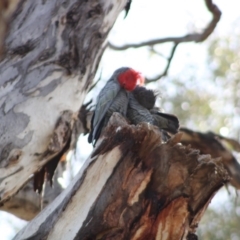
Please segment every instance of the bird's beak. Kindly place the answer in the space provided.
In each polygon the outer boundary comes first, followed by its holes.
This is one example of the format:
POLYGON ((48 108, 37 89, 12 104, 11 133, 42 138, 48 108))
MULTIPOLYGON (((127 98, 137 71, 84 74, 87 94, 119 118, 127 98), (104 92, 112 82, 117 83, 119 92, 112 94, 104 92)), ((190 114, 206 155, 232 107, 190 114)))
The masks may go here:
POLYGON ((140 73, 138 73, 138 85, 140 86, 144 86, 145 82, 145 80, 144 76, 140 73))

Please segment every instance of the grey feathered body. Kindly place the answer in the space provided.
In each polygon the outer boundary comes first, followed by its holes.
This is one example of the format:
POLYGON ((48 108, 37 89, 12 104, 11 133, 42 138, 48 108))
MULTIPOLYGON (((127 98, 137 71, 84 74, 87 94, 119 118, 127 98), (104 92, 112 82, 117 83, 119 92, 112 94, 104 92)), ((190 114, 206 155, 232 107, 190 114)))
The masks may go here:
POLYGON ((102 130, 107 124, 113 112, 117 112, 121 113, 125 118, 126 116, 128 101, 128 97, 129 93, 124 89, 120 85, 117 78, 120 74, 130 69, 127 67, 123 67, 116 70, 103 88, 100 92, 97 98, 97 101, 94 113, 91 122, 91 130, 89 134, 88 141, 90 143, 92 142, 94 146, 101 134, 102 130))
POLYGON ((144 88, 146 87, 137 86, 131 94, 130 93, 129 108, 127 114, 127 116, 129 119, 133 124, 137 124, 141 122, 148 122, 158 127, 159 127, 160 131, 165 130, 169 132, 174 134, 178 132, 179 124, 178 118, 174 115, 165 113, 162 113, 160 109, 156 107, 154 107, 156 99, 156 95, 155 95, 154 91, 144 88))
POLYGON ((103 127, 105 127, 107 124, 110 118, 114 112, 118 112, 119 113, 125 117, 126 117, 128 104, 129 100, 129 92, 123 89, 121 89, 118 93, 111 105, 109 107, 107 111, 105 116, 104 121, 103 127))
POLYGON ((128 108, 127 113, 127 117, 131 122, 133 124, 138 124, 142 122, 147 122, 151 124, 153 124, 154 119, 153 118, 151 114, 148 109, 147 109, 143 106, 137 101, 132 93, 130 93, 129 100, 128 108))

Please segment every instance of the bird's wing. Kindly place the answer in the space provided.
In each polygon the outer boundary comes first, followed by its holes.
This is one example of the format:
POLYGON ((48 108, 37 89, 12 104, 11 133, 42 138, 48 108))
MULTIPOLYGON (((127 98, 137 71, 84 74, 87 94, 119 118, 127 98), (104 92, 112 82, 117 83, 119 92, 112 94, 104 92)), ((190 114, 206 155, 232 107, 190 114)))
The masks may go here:
POLYGON ((129 92, 123 89, 121 89, 118 93, 116 97, 114 98, 114 102, 110 105, 108 109, 109 109, 106 115, 107 115, 107 123, 112 114, 112 113, 117 112, 126 117, 127 110, 129 99, 129 92))
POLYGON ((118 113, 122 114, 122 116, 126 117, 127 108, 128 104, 128 97, 129 93, 123 89, 120 89, 117 95, 111 103, 111 104, 108 108, 107 112, 105 113, 104 117, 99 123, 96 128, 96 130, 94 133, 94 138, 95 142, 92 144, 94 145, 100 136, 103 128, 106 127, 110 118, 114 112, 118 112, 118 113))
POLYGON ((89 142, 93 142, 91 141, 95 139, 95 136, 98 131, 99 126, 100 126, 103 119, 108 109, 114 100, 121 88, 119 84, 117 82, 113 81, 109 81, 105 86, 100 92, 97 99, 97 102, 94 114, 92 121, 91 135, 89 137, 89 142))
POLYGON ((129 105, 128 106, 127 116, 129 119, 133 124, 137 124, 141 122, 147 122, 153 124, 153 118, 148 109, 147 109, 143 106, 137 101, 132 93, 130 93, 129 105))
POLYGON ((154 126, 155 125, 156 125, 161 128, 169 132, 174 134, 178 132, 179 125, 179 121, 177 117, 174 115, 160 112, 155 109, 151 110, 150 111, 154 118, 155 122, 154 126))

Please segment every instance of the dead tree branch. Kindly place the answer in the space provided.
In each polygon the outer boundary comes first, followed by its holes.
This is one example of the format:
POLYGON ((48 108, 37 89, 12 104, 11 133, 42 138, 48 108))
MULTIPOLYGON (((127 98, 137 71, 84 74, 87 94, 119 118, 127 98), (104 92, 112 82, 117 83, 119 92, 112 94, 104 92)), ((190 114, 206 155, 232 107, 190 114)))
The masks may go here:
POLYGON ((205 0, 205 3, 207 8, 212 14, 212 19, 205 29, 200 33, 194 32, 196 33, 192 33, 179 37, 171 37, 161 38, 153 40, 144 41, 139 43, 135 43, 127 44, 121 46, 117 46, 110 42, 108 42, 108 47, 114 50, 119 51, 125 50, 129 48, 138 48, 148 46, 152 46, 168 42, 173 42, 174 44, 169 57, 168 60, 167 64, 163 73, 159 74, 153 78, 149 79, 151 78, 146 79, 146 83, 153 82, 158 80, 167 75, 171 62, 175 52, 176 48, 180 43, 195 42, 197 43, 205 41, 214 30, 216 28, 217 24, 219 21, 221 16, 221 12, 219 8, 211 1, 213 0, 205 0))
POLYGON ((178 144, 182 134, 178 134, 165 144, 162 144, 158 129, 147 124, 130 125, 118 114, 114 112, 103 137, 94 151, 72 183, 54 202, 47 207, 14 238, 17 239, 103 239, 130 239, 134 240, 151 239, 181 239, 195 234, 198 224, 210 201, 217 191, 228 179, 227 171, 223 167, 220 161, 213 159, 208 155, 199 155, 198 151, 178 144))
POLYGON ((219 135, 212 132, 203 133, 190 130, 191 129, 181 128, 179 132, 183 133, 181 143, 186 146, 190 144, 192 148, 199 149, 201 154, 210 154, 214 158, 221 158, 221 161, 231 177, 230 183, 236 188, 240 190, 240 167, 239 163, 230 150, 224 146, 224 141, 227 141, 228 144, 231 144, 233 149, 240 149, 239 144, 236 140, 225 138, 219 135))
POLYGON ((209 35, 213 32, 216 27, 218 22, 219 22, 221 16, 221 12, 219 8, 211 1, 213 0, 205 0, 205 5, 206 3, 207 8, 212 14, 213 17, 211 21, 208 25, 203 31, 202 33, 191 33, 181 37, 169 37, 152 40, 145 41, 138 43, 126 44, 121 46, 117 46, 109 42, 107 46, 114 50, 119 51, 125 50, 129 48, 138 48, 146 46, 151 46, 168 42, 172 42, 176 44, 190 42, 194 42, 199 43, 197 42, 202 42, 207 39, 209 35))
MULTIPOLYGON (((240 143, 233 139, 224 137, 218 134, 212 132, 204 133, 199 132, 195 131, 185 128, 181 128, 180 131, 183 134, 180 142, 186 146, 190 144, 192 148, 199 150, 201 154, 210 154, 214 158, 221 158, 221 161, 231 177, 230 184, 236 188, 240 190, 240 165, 236 158, 233 154, 232 150, 240 152, 240 143), (227 149, 226 145, 231 145, 227 149)), ((89 111, 82 116, 87 118, 86 121, 86 133, 90 128, 90 120, 93 113, 89 111)))
POLYGON ((164 72, 158 75, 153 78, 149 79, 150 78, 145 78, 146 83, 154 82, 158 80, 167 75, 169 69, 174 55, 177 47, 178 46, 178 42, 177 44, 176 42, 172 48, 170 55, 167 59, 167 64, 164 71, 162 71, 164 72))

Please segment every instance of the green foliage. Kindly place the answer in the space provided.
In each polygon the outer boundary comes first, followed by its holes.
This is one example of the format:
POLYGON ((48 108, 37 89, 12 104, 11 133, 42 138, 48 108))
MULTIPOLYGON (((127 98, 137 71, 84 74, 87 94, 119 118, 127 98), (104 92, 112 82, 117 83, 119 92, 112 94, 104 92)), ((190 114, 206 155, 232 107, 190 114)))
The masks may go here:
POLYGON ((240 135, 240 48, 240 28, 238 28, 239 24, 235 24, 237 25, 230 30, 233 31, 226 36, 213 36, 208 42, 207 62, 205 68, 205 73, 199 75, 198 66, 186 66, 187 71, 183 69, 183 73, 173 79, 167 79, 164 82, 165 88, 161 89, 161 92, 166 92, 166 96, 163 96, 161 103, 163 108, 174 113, 179 117, 181 125, 190 128, 202 131, 206 131, 210 130, 221 134, 228 135, 234 138, 238 139, 240 135), (175 91, 169 90, 173 88, 175 88, 175 91))
POLYGON ((199 85, 197 80, 194 76, 190 87, 188 82, 184 82, 178 79, 173 80, 174 85, 177 86, 177 90, 173 96, 168 96, 166 100, 162 99, 163 109, 169 109, 168 102, 172 103, 170 111, 177 115, 179 117, 181 125, 190 128, 202 131, 206 131, 211 130, 217 132, 226 124, 226 116, 222 109, 218 107, 221 103, 221 99, 217 102, 214 92, 211 91, 212 87, 208 89, 203 86, 199 85))

